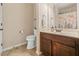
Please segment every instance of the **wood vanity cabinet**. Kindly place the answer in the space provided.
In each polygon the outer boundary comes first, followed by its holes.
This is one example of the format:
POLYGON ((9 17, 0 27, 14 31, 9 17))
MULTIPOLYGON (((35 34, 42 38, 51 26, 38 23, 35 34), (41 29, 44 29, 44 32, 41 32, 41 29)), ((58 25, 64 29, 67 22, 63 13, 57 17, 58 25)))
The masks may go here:
POLYGON ((75 54, 75 49, 62 44, 55 42, 54 42, 52 46, 53 50, 52 55, 57 56, 72 56, 70 55, 74 56, 75 54))
POLYGON ((69 37, 60 35, 52 34, 45 33, 41 32, 40 35, 40 49, 43 55, 48 56, 75 56, 79 55, 79 39, 77 38, 69 37))
POLYGON ((42 52, 43 50, 42 54, 48 56, 52 55, 51 54, 51 40, 48 39, 41 36, 41 40, 39 41, 43 44, 40 44, 41 48, 40 46, 41 50, 42 52))

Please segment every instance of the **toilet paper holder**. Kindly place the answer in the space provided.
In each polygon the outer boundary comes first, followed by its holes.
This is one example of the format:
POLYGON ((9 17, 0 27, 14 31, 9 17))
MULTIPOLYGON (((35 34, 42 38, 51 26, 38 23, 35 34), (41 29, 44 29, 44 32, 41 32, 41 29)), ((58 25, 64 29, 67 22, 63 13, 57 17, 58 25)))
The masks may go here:
POLYGON ((19 33, 23 34, 25 32, 22 30, 20 30, 19 33))

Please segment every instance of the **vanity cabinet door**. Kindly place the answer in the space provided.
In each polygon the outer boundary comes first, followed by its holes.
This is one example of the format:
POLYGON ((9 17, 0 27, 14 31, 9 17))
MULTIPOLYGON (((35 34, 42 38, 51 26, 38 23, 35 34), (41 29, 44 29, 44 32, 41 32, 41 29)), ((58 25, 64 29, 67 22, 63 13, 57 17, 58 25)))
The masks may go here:
POLYGON ((52 55, 57 56, 74 56, 75 54, 75 48, 69 47, 60 43, 54 42, 52 44, 53 52, 52 50, 52 55))
POLYGON ((76 56, 79 56, 79 45, 76 45, 76 56))
POLYGON ((79 56, 79 39, 77 40, 76 41, 76 55, 79 56))
POLYGON ((43 55, 47 56, 51 56, 51 40, 47 39, 43 37, 41 37, 40 44, 41 51, 43 55))

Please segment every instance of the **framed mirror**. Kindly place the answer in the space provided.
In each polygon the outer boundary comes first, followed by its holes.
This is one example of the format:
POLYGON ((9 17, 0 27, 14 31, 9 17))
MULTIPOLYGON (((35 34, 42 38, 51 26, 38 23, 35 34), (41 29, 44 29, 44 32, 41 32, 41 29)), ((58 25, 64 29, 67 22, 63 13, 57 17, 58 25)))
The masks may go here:
POLYGON ((55 5, 54 3, 55 9, 55 26, 56 28, 69 29, 77 29, 77 4, 75 3, 56 3, 55 5))

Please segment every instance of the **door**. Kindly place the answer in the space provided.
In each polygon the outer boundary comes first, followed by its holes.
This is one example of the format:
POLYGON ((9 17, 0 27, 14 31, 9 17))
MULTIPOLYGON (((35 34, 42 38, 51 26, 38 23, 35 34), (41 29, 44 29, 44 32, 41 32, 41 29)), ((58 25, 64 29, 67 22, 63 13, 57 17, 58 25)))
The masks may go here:
POLYGON ((43 55, 47 56, 51 56, 51 40, 47 39, 48 38, 41 37, 40 44, 41 51, 43 55))
POLYGON ((0 54, 2 51, 2 45, 1 47, 2 41, 2 30, 0 30, 0 54))
POLYGON ((62 44, 61 43, 53 42, 52 49, 53 47, 52 55, 57 56, 75 56, 75 48, 70 47, 62 44))
POLYGON ((2 43, 2 30, 3 32, 2 26, 3 28, 2 23, 2 4, 0 2, 0 56, 2 51, 2 45, 1 47, 2 43))

